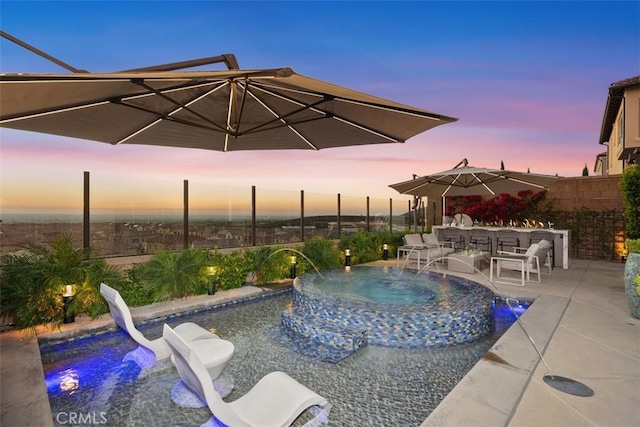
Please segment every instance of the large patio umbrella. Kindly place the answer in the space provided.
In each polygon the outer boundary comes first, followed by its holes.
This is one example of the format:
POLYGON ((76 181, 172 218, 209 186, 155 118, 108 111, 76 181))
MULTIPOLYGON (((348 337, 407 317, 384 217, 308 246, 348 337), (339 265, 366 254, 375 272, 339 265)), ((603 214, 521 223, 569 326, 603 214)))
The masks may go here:
POLYGON ((450 170, 423 176, 414 175, 413 179, 395 184, 389 186, 402 194, 406 194, 433 199, 449 196, 485 195, 491 196, 504 193, 514 194, 522 190, 535 190, 539 191, 547 188, 560 177, 556 176, 536 174, 506 170, 484 168, 469 166, 467 159, 463 159, 457 166, 450 170))
POLYGON ((320 149, 343 146, 401 142, 434 127, 457 119, 387 100, 298 74, 289 68, 238 70, 235 56, 229 54, 216 57, 113 73, 91 73, 73 69, 73 74, 0 74, 0 126, 10 128, 91 140, 114 144, 139 144, 196 148, 222 151, 292 149, 320 149), (230 69, 221 71, 174 71, 223 60, 230 69))

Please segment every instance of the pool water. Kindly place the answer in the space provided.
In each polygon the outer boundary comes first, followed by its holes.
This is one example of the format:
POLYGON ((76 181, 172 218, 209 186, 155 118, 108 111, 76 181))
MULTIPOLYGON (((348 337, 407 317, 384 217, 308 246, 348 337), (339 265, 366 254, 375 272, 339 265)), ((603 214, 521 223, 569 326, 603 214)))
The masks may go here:
MULTIPOLYGON (((297 353, 272 337, 280 329, 280 313, 291 304, 291 290, 273 297, 167 320, 172 327, 185 321, 194 321, 235 344, 235 354, 224 371, 234 379, 235 388, 225 400, 232 401, 244 394, 263 376, 275 370, 282 370, 328 399, 332 406, 328 425, 337 426, 418 426, 515 320, 511 311, 498 304, 494 311, 496 320, 494 333, 474 342, 446 348, 420 349, 401 349, 368 346, 337 364, 325 362, 297 353)), ((124 331, 116 331, 53 345, 41 344, 41 354, 54 425, 70 425, 73 418, 76 425, 147 426, 196 426, 204 423, 212 416, 207 408, 182 408, 171 402, 170 389, 180 380, 177 372, 170 365, 164 370, 140 377, 140 368, 132 362, 122 362, 122 357, 138 346, 124 331)), ((149 339, 161 336, 163 321, 138 326, 149 339)), ((305 420, 298 420, 295 425, 302 425, 305 420)))
MULTIPOLYGON (((315 273, 305 274, 298 279, 298 285, 305 293, 330 295, 340 298, 380 304, 396 305, 401 304, 423 304, 440 301, 441 295, 438 281, 428 280, 426 274, 417 275, 411 274, 399 274, 395 269, 371 267, 361 268, 357 267, 347 272, 343 269, 338 269, 323 271, 321 276, 315 273)), ((460 290, 453 290, 453 298, 463 295, 460 290)))

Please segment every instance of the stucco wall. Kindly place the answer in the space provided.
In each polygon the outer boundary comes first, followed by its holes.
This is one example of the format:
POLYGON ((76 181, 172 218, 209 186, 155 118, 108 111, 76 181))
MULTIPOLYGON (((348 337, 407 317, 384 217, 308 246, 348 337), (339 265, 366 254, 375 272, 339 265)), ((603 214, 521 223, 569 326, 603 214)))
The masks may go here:
POLYGON ((619 187, 619 182, 621 175, 611 175, 607 176, 593 176, 583 177, 561 178, 548 189, 546 200, 553 200, 553 209, 557 211, 571 211, 577 208, 585 208, 596 211, 613 210, 624 211, 624 206, 622 196, 619 187))

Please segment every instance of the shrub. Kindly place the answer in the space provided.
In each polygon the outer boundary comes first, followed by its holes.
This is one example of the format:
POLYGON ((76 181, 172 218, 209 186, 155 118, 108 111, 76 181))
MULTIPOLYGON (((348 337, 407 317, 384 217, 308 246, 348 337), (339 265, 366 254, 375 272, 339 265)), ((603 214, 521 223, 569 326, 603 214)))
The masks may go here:
MULTIPOLYGON (((487 223, 500 223, 510 219, 519 221, 541 215, 543 211, 543 206, 546 195, 546 191, 540 191, 535 193, 530 190, 523 190, 517 193, 517 197, 507 194, 501 194, 485 200, 483 196, 455 196, 447 197, 446 206, 446 211, 448 216, 452 216, 457 213, 467 213, 472 219, 487 223)), ((535 219, 546 222, 552 219, 543 216, 544 217, 535 219)))
POLYGON ((389 254, 395 253, 397 246, 402 244, 402 236, 392 234, 388 232, 364 232, 343 236, 339 242, 338 246, 341 251, 341 261, 344 261, 344 250, 350 249, 351 253, 351 262, 353 265, 378 260, 382 258, 382 247, 385 242, 389 245, 389 254))
POLYGON ((3 256, 0 262, 0 316, 15 323, 16 327, 23 329, 46 323, 59 324, 64 318, 62 295, 66 285, 73 285, 75 289, 75 297, 68 309, 68 315, 75 315, 84 312, 94 318, 105 312, 106 306, 99 293, 100 282, 120 282, 121 276, 115 267, 109 265, 102 259, 91 259, 89 251, 76 248, 71 235, 63 234, 55 238, 51 243, 51 247, 39 246, 29 246, 20 252, 3 256))
POLYGON ((629 253, 640 253, 640 239, 627 239, 626 241, 626 245, 629 251, 629 253))
POLYGON ((33 327, 40 324, 51 323, 59 323, 63 320, 61 290, 54 289, 46 280, 46 273, 48 269, 43 259, 30 252, 4 255, 1 262, 0 291, 0 314, 4 321, 12 324, 21 329, 33 327))
POLYGON ((320 270, 323 269, 339 268, 341 266, 340 251, 333 241, 325 239, 321 237, 315 237, 310 240, 305 242, 302 252, 308 259, 302 258, 301 263, 301 272, 314 270, 314 267, 320 270), (314 265, 306 265, 310 262, 314 265))
POLYGON ((138 307, 152 304, 154 301, 153 297, 143 285, 134 277, 135 273, 135 269, 131 269, 127 271, 128 279, 112 285, 112 287, 118 291, 125 302, 131 307, 138 307))
POLYGON ((625 206, 625 225, 626 237, 632 239, 640 239, 640 165, 630 165, 625 168, 619 183, 625 206))
POLYGON ((213 276, 217 287, 224 290, 227 290, 240 287, 245 284, 247 276, 254 268, 255 263, 252 255, 245 251, 235 251, 229 254, 223 254, 216 250, 212 254, 212 265, 216 267, 215 273, 213 276))
POLYGON ((249 271, 254 271, 256 275, 256 282, 260 284, 273 282, 288 277, 290 273, 291 256, 296 254, 281 247, 260 247, 259 249, 252 251, 247 250, 244 254, 244 258, 249 267, 251 266, 249 271))
POLYGON ((209 285, 210 278, 206 267, 212 265, 212 254, 206 249, 187 249, 176 252, 160 252, 154 255, 149 261, 136 265, 132 274, 143 286, 154 301, 160 301, 205 293, 209 285))

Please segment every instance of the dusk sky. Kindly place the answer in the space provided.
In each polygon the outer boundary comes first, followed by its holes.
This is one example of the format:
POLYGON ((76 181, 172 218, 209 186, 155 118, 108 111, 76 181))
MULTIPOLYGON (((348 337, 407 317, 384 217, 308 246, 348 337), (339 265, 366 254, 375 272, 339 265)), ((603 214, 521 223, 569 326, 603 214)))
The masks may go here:
MULTIPOLYGON (((179 196, 183 180, 214 186, 279 190, 406 200, 387 185, 410 179, 413 174, 424 175, 450 169, 466 157, 473 166, 499 168, 502 160, 506 169, 580 177, 585 163, 592 175, 596 155, 607 150, 598 141, 609 84, 640 74, 640 1, 446 1, 381 2, 325 1, 252 2, 248 1, 48 1, 1 1, 0 22, 2 30, 77 68, 98 72, 108 72, 231 53, 235 54, 242 69, 290 67, 298 73, 430 111, 459 118, 457 122, 440 126, 399 144, 372 145, 324 150, 233 152, 107 144, 6 129, 0 129, 0 209, 9 210, 42 206, 81 206, 82 171, 91 171, 92 181, 103 182, 115 199, 161 197, 164 182, 179 196), (154 182, 153 190, 136 189, 132 182, 154 182)), ((3 38, 0 42, 0 72, 67 73, 62 68, 3 38)), ((210 65, 204 69, 224 69, 224 65, 210 65)))

